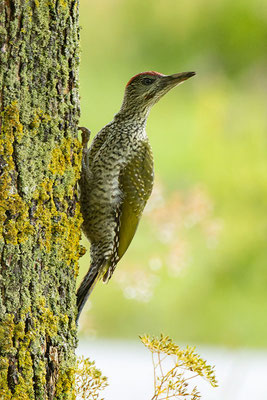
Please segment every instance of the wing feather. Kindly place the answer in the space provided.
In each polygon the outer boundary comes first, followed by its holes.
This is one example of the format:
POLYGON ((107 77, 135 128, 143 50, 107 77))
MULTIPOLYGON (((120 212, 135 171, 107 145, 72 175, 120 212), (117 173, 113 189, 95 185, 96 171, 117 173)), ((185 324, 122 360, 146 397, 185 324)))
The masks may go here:
POLYGON ((117 225, 115 237, 113 253, 107 263, 103 276, 103 281, 106 282, 110 279, 115 269, 118 262, 122 257, 131 243, 137 228, 145 206, 152 191, 154 178, 153 157, 151 148, 148 141, 144 141, 140 147, 139 151, 135 153, 121 170, 119 177, 119 184, 122 195, 122 200, 115 212, 116 216, 117 225))
POLYGON ((148 141, 144 141, 140 149, 130 160, 122 170, 119 179, 120 186, 123 197, 120 212, 119 244, 118 249, 118 257, 121 258, 129 246, 134 236, 143 211, 152 190, 154 175, 152 151, 148 141))

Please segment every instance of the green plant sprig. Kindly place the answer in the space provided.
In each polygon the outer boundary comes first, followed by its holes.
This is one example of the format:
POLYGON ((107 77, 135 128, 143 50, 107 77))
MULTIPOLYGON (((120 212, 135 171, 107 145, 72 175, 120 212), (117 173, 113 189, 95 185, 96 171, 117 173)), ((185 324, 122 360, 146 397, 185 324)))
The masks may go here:
POLYGON ((154 394, 151 400, 164 400, 173 398, 177 399, 184 398, 192 400, 197 400, 201 398, 196 386, 190 391, 188 381, 197 377, 200 376, 207 380, 213 387, 217 387, 218 385, 215 377, 214 366, 211 366, 196 353, 195 348, 188 346, 184 349, 174 343, 169 337, 161 334, 160 338, 152 337, 148 335, 140 336, 142 343, 151 351, 154 370, 154 394), (166 372, 163 363, 163 362, 170 357, 174 358, 174 366, 166 372), (184 374, 191 373, 189 377, 184 374))

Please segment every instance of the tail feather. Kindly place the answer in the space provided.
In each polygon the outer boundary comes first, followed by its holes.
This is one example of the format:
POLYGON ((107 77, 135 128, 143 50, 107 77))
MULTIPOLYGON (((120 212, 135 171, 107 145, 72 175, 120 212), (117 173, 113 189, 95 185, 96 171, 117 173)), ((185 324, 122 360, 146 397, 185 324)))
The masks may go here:
POLYGON ((91 265, 89 269, 77 291, 77 306, 78 310, 76 320, 76 324, 77 324, 81 313, 84 306, 86 302, 94 288, 96 283, 97 283, 99 275, 100 275, 102 262, 98 265, 91 265))

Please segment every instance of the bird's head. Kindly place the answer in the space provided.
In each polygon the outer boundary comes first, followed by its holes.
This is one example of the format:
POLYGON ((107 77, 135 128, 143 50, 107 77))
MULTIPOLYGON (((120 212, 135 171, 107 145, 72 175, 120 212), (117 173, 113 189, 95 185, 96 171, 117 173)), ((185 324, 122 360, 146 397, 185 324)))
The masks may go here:
POLYGON ((170 90, 189 78, 195 75, 195 72, 184 72, 171 75, 166 75, 153 71, 149 71, 140 73, 132 77, 126 85, 124 97, 122 106, 122 110, 130 112, 136 110, 147 113, 154 104, 170 90))

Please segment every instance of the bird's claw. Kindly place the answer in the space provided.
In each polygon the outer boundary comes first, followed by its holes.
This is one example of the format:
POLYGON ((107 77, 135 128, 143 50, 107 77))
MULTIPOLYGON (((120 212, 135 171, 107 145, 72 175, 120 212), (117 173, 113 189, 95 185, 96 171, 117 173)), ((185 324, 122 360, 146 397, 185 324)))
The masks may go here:
POLYGON ((87 148, 87 145, 90 139, 91 132, 88 128, 82 127, 78 127, 78 130, 81 130, 82 134, 82 144, 83 148, 87 148))

